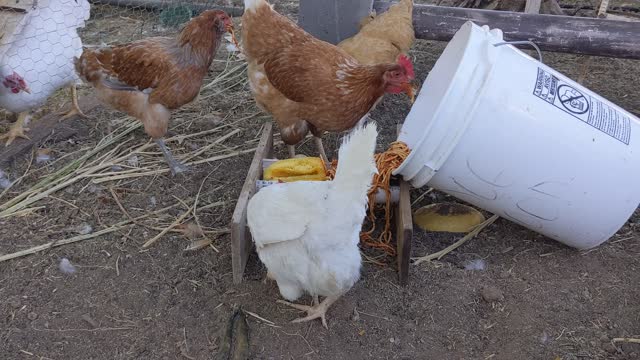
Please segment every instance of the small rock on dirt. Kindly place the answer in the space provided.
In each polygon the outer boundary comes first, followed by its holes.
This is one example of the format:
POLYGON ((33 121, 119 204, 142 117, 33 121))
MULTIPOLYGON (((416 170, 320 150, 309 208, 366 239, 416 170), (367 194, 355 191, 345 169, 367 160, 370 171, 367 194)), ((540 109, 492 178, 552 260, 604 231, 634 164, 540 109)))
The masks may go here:
POLYGON ((6 173, 4 173, 0 168, 0 188, 5 189, 6 189, 12 185, 12 183, 10 179, 8 177, 6 173))
POLYGON ((355 322, 359 321, 360 319, 359 313, 355 307, 351 316, 351 320, 355 322))
POLYGON ((464 265, 464 269, 468 271, 482 271, 486 270, 487 266, 487 264, 485 260, 481 259, 475 259, 470 261, 469 261, 464 265))
POLYGON ((84 314, 81 316, 82 320, 83 320, 89 324, 92 328, 98 328, 99 326, 98 322, 93 319, 89 314, 84 314))
POLYGON ((630 359, 635 358, 630 355, 633 353, 638 349, 638 344, 627 342, 620 342, 622 343, 617 343, 619 349, 628 356, 626 357, 630 359))
POLYGON ((491 303, 492 302, 502 301, 504 298, 503 292, 501 290, 496 287, 492 286, 486 286, 481 289, 481 295, 483 299, 487 302, 491 303))
POLYGON ((93 230, 92 226, 86 223, 82 223, 75 228, 76 232, 81 235, 85 235, 90 234, 93 230))
POLYGON ((608 343, 603 345, 603 349, 608 353, 613 354, 617 352, 618 350, 615 345, 611 344, 613 343, 608 343))
POLYGON ((21 305, 21 303, 19 299, 17 298, 13 298, 8 301, 8 302, 11 307, 15 309, 19 308, 21 305))
POLYGON ((550 338, 547 332, 548 331, 543 331, 542 335, 540 337, 540 342, 543 344, 547 344, 549 342, 550 338))
POLYGON ((34 312, 30 312, 27 314, 27 318, 32 321, 36 320, 38 318, 38 314, 34 312))

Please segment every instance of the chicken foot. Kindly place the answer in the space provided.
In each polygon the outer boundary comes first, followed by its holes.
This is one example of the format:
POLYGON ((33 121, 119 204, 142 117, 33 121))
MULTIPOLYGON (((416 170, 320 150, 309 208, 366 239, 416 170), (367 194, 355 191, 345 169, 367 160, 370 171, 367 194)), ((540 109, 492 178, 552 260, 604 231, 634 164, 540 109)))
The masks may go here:
POLYGON ((188 169, 186 165, 180 163, 175 159, 162 138, 158 139, 155 139, 156 144, 158 145, 164 156, 166 161, 169 166, 171 170, 172 175, 175 176, 176 174, 184 172, 188 169))
POLYGON ((25 128, 24 125, 25 122, 28 117, 29 112, 23 112, 19 113, 17 121, 11 126, 8 132, 0 136, 0 140, 3 139, 7 139, 5 147, 10 145, 16 138, 21 138, 29 140, 31 139, 25 135, 25 132, 30 130, 29 128, 25 128))
POLYGON ((64 111, 57 113, 57 115, 64 115, 60 119, 60 121, 68 119, 73 117, 77 115, 83 118, 90 118, 82 112, 79 106, 78 101, 77 88, 75 84, 70 86, 72 102, 72 109, 65 113, 64 111))
POLYGON ((328 330, 328 326, 326 320, 326 313, 328 309, 333 303, 339 299, 340 295, 329 296, 325 298, 322 302, 318 304, 318 299, 317 294, 314 298, 314 305, 312 306, 303 305, 291 303, 283 300, 278 300, 277 302, 294 308, 300 310, 308 312, 306 317, 293 320, 292 323, 297 323, 304 322, 320 318, 324 327, 328 330))

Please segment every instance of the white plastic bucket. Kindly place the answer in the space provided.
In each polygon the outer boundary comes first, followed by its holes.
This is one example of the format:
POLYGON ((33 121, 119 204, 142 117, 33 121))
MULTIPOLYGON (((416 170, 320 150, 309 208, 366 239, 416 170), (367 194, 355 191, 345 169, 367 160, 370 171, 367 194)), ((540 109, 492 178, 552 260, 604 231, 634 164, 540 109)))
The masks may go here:
POLYGON ((623 226, 640 203, 640 121, 629 113, 510 45, 493 46, 503 42, 501 30, 466 22, 452 39, 428 76, 403 126, 399 140, 404 141, 412 150, 411 154, 393 174, 400 174, 415 187, 428 185, 570 246, 582 249, 592 248, 604 242, 623 226))

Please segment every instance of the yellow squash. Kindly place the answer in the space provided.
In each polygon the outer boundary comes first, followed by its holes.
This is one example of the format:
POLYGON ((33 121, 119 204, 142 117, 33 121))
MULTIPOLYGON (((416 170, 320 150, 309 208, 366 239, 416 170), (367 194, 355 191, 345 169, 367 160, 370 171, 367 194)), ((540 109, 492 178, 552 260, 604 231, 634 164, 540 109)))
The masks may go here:
POLYGON ((279 180, 284 182, 303 181, 324 181, 329 179, 326 174, 326 168, 324 162, 318 157, 305 157, 301 158, 295 158, 280 160, 272 164, 264 170, 263 179, 266 180, 279 180))
POLYGON ((469 232, 481 223, 485 221, 484 215, 472 207, 459 203, 438 203, 428 205, 419 209, 414 212, 414 222, 422 229, 428 231, 440 232, 463 233, 469 232))

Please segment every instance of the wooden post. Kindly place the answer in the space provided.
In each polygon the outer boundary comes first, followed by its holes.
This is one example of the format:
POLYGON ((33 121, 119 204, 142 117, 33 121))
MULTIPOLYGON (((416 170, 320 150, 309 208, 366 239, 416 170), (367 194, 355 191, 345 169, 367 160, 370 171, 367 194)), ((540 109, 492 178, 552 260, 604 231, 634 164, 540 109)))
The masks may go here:
POLYGON ((541 4, 542 0, 527 0, 526 3, 524 11, 526 13, 533 14, 537 14, 540 12, 541 4))
POLYGON ((601 0, 600 3, 599 7, 597 11, 597 17, 600 18, 606 18, 607 16, 607 12, 609 5, 609 0, 601 0))
MULTIPOLYGON (((465 22, 471 21, 480 26, 485 25, 502 30, 505 41, 529 40, 534 42, 543 50, 588 55, 640 59, 640 42, 637 37, 640 32, 640 22, 629 22, 613 20, 577 17, 533 14, 433 6, 414 4, 414 28, 418 39, 449 41, 465 22)), ((392 2, 375 1, 374 8, 379 14, 387 10, 392 2)))
POLYGON ((413 225, 411 205, 410 194, 410 184, 401 178, 400 183, 400 194, 399 203, 397 204, 395 213, 396 219, 397 262, 398 266, 398 273, 399 283, 403 286, 407 285, 409 277, 409 270, 411 255, 413 232, 413 225))
POLYGON ((303 29, 319 39, 335 44, 358 33, 358 25, 361 20, 371 12, 374 0, 300 0, 299 5, 299 24, 303 29))
MULTIPOLYGON (((410 193, 411 185, 399 176, 400 185, 399 200, 395 207, 394 213, 396 230, 398 278, 400 285, 404 286, 408 284, 413 234, 413 224, 410 193)), ((402 128, 402 124, 398 124, 396 128, 397 135, 399 135, 402 128)))

